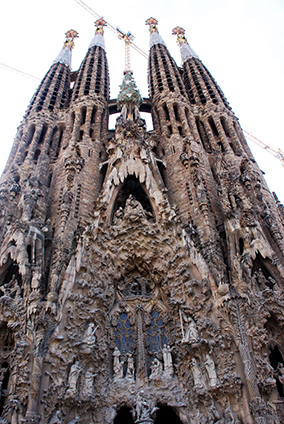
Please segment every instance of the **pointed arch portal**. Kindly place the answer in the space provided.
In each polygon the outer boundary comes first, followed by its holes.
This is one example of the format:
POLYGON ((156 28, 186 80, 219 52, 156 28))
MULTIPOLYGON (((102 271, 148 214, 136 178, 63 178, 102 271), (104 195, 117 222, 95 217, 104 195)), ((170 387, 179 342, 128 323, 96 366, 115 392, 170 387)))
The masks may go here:
POLYGON ((114 203, 113 212, 113 216, 120 207, 124 210, 126 202, 131 194, 142 206, 145 212, 149 214, 150 217, 154 215, 152 206, 148 196, 145 191, 138 179, 133 175, 129 175, 125 180, 118 192, 114 203))

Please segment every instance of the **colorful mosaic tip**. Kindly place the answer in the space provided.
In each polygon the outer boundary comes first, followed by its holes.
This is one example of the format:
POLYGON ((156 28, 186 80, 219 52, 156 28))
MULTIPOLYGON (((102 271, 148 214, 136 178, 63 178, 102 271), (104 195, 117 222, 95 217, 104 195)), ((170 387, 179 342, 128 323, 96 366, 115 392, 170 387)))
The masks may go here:
POLYGON ((185 30, 181 27, 177 26, 172 30, 172 34, 175 35, 177 35, 177 42, 179 46, 180 46, 187 43, 187 40, 184 34, 185 34, 185 30))
POLYGON ((103 36, 104 32, 103 27, 107 26, 107 22, 105 21, 103 17, 99 19, 94 23, 96 27, 96 34, 102 34, 103 36))
POLYGON ((73 30, 70 30, 65 33, 66 41, 64 43, 64 47, 70 49, 71 51, 74 47, 74 39, 79 37, 79 35, 77 31, 73 30))
POLYGON ((158 22, 156 19, 151 17, 152 18, 147 19, 145 23, 147 25, 149 25, 149 29, 150 33, 158 32, 157 26, 158 22))

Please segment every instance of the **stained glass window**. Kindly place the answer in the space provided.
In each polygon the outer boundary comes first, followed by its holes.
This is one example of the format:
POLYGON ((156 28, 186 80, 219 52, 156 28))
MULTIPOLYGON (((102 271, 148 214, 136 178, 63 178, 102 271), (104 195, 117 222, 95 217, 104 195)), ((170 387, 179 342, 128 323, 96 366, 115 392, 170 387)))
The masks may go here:
POLYGON ((158 311, 154 309, 151 313, 151 320, 150 325, 149 325, 147 330, 148 348, 150 354, 161 351, 164 345, 167 344, 166 330, 164 324, 164 323, 158 311))
POLYGON ((128 315, 125 313, 121 313, 118 318, 116 329, 114 332, 115 338, 115 344, 121 353, 122 354, 129 352, 131 353, 133 350, 133 345, 132 347, 133 339, 133 331, 128 315))

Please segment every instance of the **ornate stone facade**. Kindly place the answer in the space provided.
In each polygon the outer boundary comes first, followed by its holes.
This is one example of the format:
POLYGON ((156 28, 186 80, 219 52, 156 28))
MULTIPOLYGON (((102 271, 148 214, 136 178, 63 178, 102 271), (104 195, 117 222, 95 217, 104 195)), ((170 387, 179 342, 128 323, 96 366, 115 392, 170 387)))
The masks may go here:
POLYGON ((284 277, 283 208, 276 197, 271 195, 248 147, 238 122, 220 88, 187 42, 182 28, 175 28, 182 54, 183 68, 177 67, 157 29, 157 21, 150 17, 149 90, 151 99, 142 99, 130 72, 126 72, 117 103, 109 100, 108 68, 103 35, 104 20, 98 20, 96 33, 78 72, 70 72, 70 57, 76 32, 68 32, 64 48, 43 79, 19 128, 12 151, 0 183, 1 222, 0 273, 0 410, 2 423, 67 423, 144 424, 168 422, 185 424, 284 423, 284 277), (145 121, 140 117, 139 109, 152 112, 154 131, 147 132, 145 121), (121 110, 114 131, 108 130, 108 115, 121 110))

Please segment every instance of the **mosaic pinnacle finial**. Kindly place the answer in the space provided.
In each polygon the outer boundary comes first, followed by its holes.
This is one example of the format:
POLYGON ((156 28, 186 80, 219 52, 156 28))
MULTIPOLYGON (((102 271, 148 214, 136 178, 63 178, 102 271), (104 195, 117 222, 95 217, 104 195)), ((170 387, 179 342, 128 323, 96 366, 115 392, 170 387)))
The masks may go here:
POLYGON ((107 22, 105 21, 103 17, 101 18, 100 18, 94 23, 96 27, 96 34, 99 34, 104 35, 104 31, 103 27, 106 26, 107 26, 107 22))
POLYGON ((131 105, 139 107, 142 102, 142 98, 139 91, 137 87, 131 71, 127 72, 126 72, 122 83, 120 86, 120 91, 117 98, 117 106, 118 110, 122 109, 123 105, 131 105))
POLYGON ((159 33, 158 30, 157 26, 158 22, 156 19, 151 17, 152 18, 147 19, 145 23, 147 25, 149 25, 150 39, 150 49, 153 45, 157 44, 161 44, 165 46, 167 46, 166 45, 159 33))
POLYGON ((72 50, 74 47, 74 38, 78 38, 79 36, 78 32, 74 30, 70 30, 65 33, 66 39, 66 41, 64 43, 64 47, 70 49, 68 50, 72 50))
POLYGON ((54 61, 53 64, 57 63, 61 63, 66 65, 67 66, 71 69, 71 57, 72 53, 71 52, 74 47, 74 38, 78 38, 79 36, 78 32, 74 30, 70 30, 65 33, 65 35, 66 39, 64 43, 63 47, 61 51, 54 61))
POLYGON ((154 18, 150 17, 152 18, 147 19, 145 23, 147 25, 149 25, 149 30, 151 34, 155 32, 156 33, 158 33, 158 29, 157 27, 158 21, 154 18))
POLYGON ((177 42, 179 46, 180 46, 187 43, 187 40, 184 34, 185 34, 185 30, 181 27, 177 26, 172 30, 172 34, 175 35, 177 35, 177 42))
POLYGON ((177 44, 179 45, 181 53, 182 62, 184 62, 188 59, 195 57, 195 58, 199 58, 198 56, 190 46, 185 36, 185 30, 181 27, 177 26, 172 30, 172 34, 177 36, 177 44))
POLYGON ((105 43, 103 35, 104 35, 104 27, 107 26, 107 22, 105 21, 103 17, 94 22, 96 29, 95 34, 89 46, 89 48, 93 47, 94 46, 98 46, 104 49, 105 51, 105 43))

